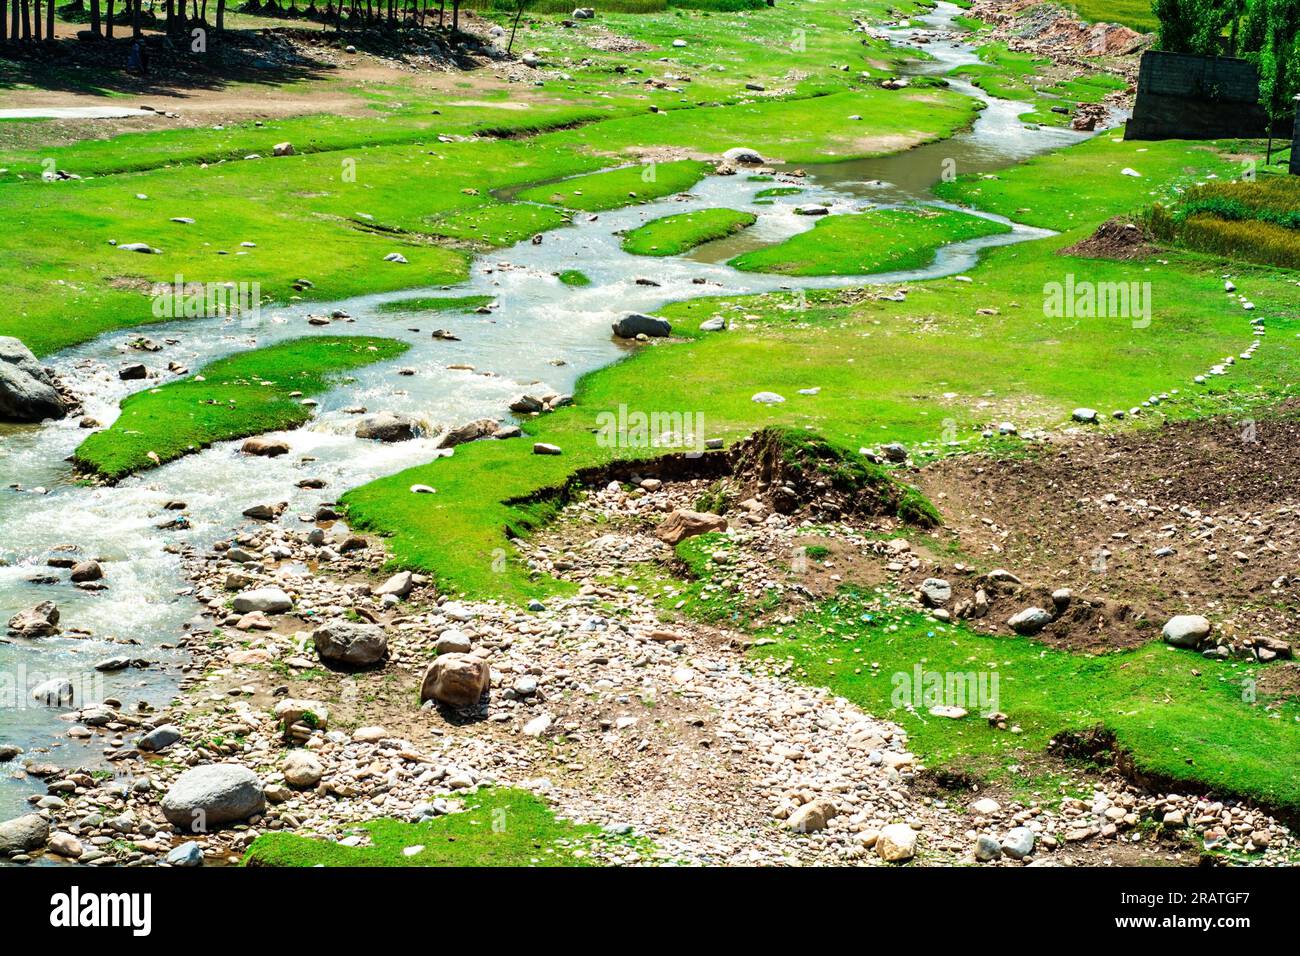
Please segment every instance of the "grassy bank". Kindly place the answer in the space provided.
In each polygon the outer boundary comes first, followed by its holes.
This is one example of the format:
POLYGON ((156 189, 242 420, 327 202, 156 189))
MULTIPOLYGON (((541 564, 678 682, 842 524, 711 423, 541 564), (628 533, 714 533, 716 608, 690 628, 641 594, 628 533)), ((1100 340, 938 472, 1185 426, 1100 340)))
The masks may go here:
POLYGON ((78 469, 112 481, 194 452, 218 442, 296 427, 311 419, 311 409, 302 404, 303 397, 329 390, 336 378, 351 369, 397 357, 409 349, 406 343, 384 338, 320 336, 292 340, 211 363, 194 376, 135 394, 122 401, 120 417, 110 427, 89 436, 76 450, 75 461, 78 469))
POLYGON ((707 242, 727 237, 753 224, 757 220, 753 214, 720 208, 703 210, 658 218, 628 232, 622 240, 622 248, 631 254, 654 256, 671 256, 680 254, 707 242))
POLYGON ((812 230, 794 236, 782 243, 744 253, 727 263, 740 271, 765 272, 797 276, 862 275, 879 272, 918 269, 930 264, 940 247, 952 243, 1011 231, 1009 226, 980 217, 938 208, 888 209, 819 218, 812 230))
POLYGON ((394 564, 433 572, 445 587, 482 596, 545 593, 554 582, 532 578, 516 561, 511 539, 547 519, 556 503, 542 491, 561 487, 575 470, 615 459, 654 456, 668 449, 600 442, 600 415, 627 410, 702 415, 705 436, 732 441, 768 424, 808 427, 852 448, 902 440, 915 448, 982 447, 981 431, 1010 417, 1022 428, 1065 424, 1074 408, 1127 409, 1154 393, 1179 388, 1180 398, 1162 404, 1158 415, 1191 415, 1275 392, 1300 371, 1286 310, 1293 297, 1285 277, 1262 271, 1250 277, 1252 297, 1278 335, 1249 362, 1193 392, 1192 378, 1251 340, 1243 312, 1226 307, 1217 266, 1193 260, 1127 263, 1062 257, 1058 252, 1113 214, 1142 208, 1150 194, 1230 165, 1210 149, 1175 142, 1134 146, 1106 137, 1006 171, 997 178, 960 181, 952 191, 1068 233, 1052 239, 991 250, 967 281, 912 282, 903 301, 827 293, 690 300, 659 311, 673 322, 675 341, 652 341, 625 360, 581 379, 574 405, 522 424, 531 437, 561 446, 560 456, 532 456, 530 441, 476 443, 458 448, 456 455, 355 489, 344 498, 356 523, 388 535, 394 564), (1095 283, 1150 282, 1153 321, 1136 325, 1131 317, 1083 316, 1064 319, 1045 314, 1045 289, 1072 274, 1095 283), (699 324, 715 316, 732 321, 729 332, 701 333, 699 324), (1132 163, 1168 187, 1119 173, 1132 163), (774 390, 785 402, 758 405, 752 395, 774 390), (438 495, 410 495, 414 483, 433 485, 438 495), (1063 180, 1076 184, 1068 195, 1058 188, 1063 180))
POLYGON ((501 788, 481 790, 464 797, 465 809, 418 825, 390 819, 378 819, 358 826, 370 836, 370 846, 350 847, 287 833, 264 833, 249 846, 244 865, 279 867, 471 867, 590 866, 589 846, 604 837, 598 827, 559 820, 545 802, 527 791, 501 788))

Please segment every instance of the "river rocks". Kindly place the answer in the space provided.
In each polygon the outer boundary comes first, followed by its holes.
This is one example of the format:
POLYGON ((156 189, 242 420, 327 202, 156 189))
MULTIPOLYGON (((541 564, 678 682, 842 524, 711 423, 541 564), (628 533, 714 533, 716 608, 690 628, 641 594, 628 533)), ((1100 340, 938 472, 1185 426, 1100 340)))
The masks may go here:
POLYGON ((1029 636, 1037 634, 1051 622, 1052 616, 1049 612, 1037 607, 1029 607, 1011 616, 1007 622, 1008 626, 1018 634, 1029 636))
POLYGON ((509 408, 513 413, 524 414, 538 413, 543 410, 544 404, 542 400, 536 397, 525 394, 519 397, 510 403, 509 408))
POLYGON ((0 763, 6 763, 11 761, 23 753, 22 749, 13 745, 4 745, 0 747, 0 763))
POLYGON ((394 574, 381 584, 371 590, 372 595, 381 597, 389 595, 404 599, 410 594, 414 587, 414 575, 409 571, 402 571, 394 574))
POLYGON ((119 379, 125 381, 138 380, 142 380, 146 378, 148 373, 147 367, 140 363, 130 363, 120 367, 118 374, 119 379))
POLYGON ((1200 615, 1178 615, 1167 621, 1162 630, 1162 635, 1165 642, 1175 647, 1195 649, 1210 636, 1211 626, 1209 620, 1200 615))
POLYGON ((433 700, 450 707, 466 707, 476 705, 489 687, 490 671, 486 661, 468 654, 447 654, 438 656, 429 667, 423 679, 420 694, 421 701, 433 700))
POLYGON ((795 207, 793 211, 795 215, 810 217, 816 217, 825 216, 830 213, 830 209, 826 205, 820 204, 803 204, 795 207))
POLYGON ((170 866, 180 868, 191 868, 203 865, 204 859, 202 849, 196 841, 187 841, 170 850, 165 857, 165 862, 170 866))
POLYGON ((296 151, 291 142, 286 141, 273 145, 273 155, 277 157, 294 156, 296 151))
POLYGON ((438 448, 449 448, 494 435, 499 426, 497 419, 483 418, 456 427, 443 434, 438 443, 438 448))
POLYGON ((876 851, 881 858, 887 862, 905 862, 915 857, 917 834, 909 825, 895 823, 882 827, 876 842, 876 851))
POLYGON ((975 859, 984 862, 996 860, 1002 855, 1002 848, 997 839, 986 834, 982 834, 977 837, 974 853, 975 859))
POLYGON ((743 147, 734 147, 726 151, 723 155, 724 161, 732 165, 749 166, 755 166, 762 165, 764 161, 762 156, 755 150, 743 147))
POLYGON ((682 509, 676 509, 664 520, 655 531, 655 536, 667 543, 674 546, 687 538, 715 531, 725 531, 727 527, 727 519, 719 515, 682 509))
POLYGON ((533 454, 538 455, 545 455, 556 456, 562 454, 562 449, 558 446, 550 443, 538 442, 533 444, 533 454))
POLYGON ((985 797, 973 802, 970 807, 971 812, 977 815, 986 817, 991 816, 1000 812, 1001 808, 1000 804, 994 799, 985 797))
POLYGON ((71 569, 70 580, 75 583, 85 583, 99 581, 104 577, 101 565, 93 559, 76 563, 71 569))
POLYGON ((931 607, 938 607, 950 602, 952 595, 952 589, 950 583, 944 579, 934 578, 927 578, 920 586, 921 596, 924 603, 931 607))
POLYGON ((30 853, 44 848, 49 837, 49 823, 39 814, 31 813, 0 823, 0 855, 9 855, 30 853))
POLYGON ((243 821, 265 810, 265 798, 261 781, 251 770, 239 764, 209 764, 192 768, 181 774, 172 784, 161 801, 161 808, 167 820, 179 829, 200 832, 225 824, 243 821))
POLYGON ((247 439, 240 448, 241 452, 246 455, 264 457, 277 457, 288 453, 290 449, 288 442, 282 439, 273 439, 259 436, 247 439))
POLYGON ((313 729, 324 730, 328 728, 330 712, 327 704, 318 700, 291 698, 287 697, 279 701, 272 710, 273 714, 282 730, 288 731, 296 725, 303 725, 313 729))
POLYGON ((1072 413, 1072 420, 1076 422, 1087 424, 1096 424, 1099 419, 1098 412, 1094 409, 1081 407, 1075 409, 1072 413))
POLYGON ((1030 828, 1021 826, 1011 829, 1004 837, 1001 843, 1001 852, 1013 859, 1019 860, 1033 853, 1038 836, 1030 828))
POLYGON ((667 320, 654 316, 634 312, 626 315, 611 326, 616 337, 633 339, 640 335, 645 335, 651 337, 665 337, 671 334, 672 326, 667 320))
POLYGON ((324 663, 338 667, 355 668, 370 667, 381 663, 388 657, 388 641, 382 628, 374 624, 338 620, 327 623, 313 631, 313 639, 317 652, 324 663))
POLYGON ((67 859, 78 859, 84 854, 84 848, 81 842, 71 834, 63 832, 56 832, 49 837, 48 844, 49 851, 67 859))
POLYGON ((31 690, 31 699, 51 707, 72 706, 74 702, 75 689, 71 681, 65 678, 55 678, 42 682, 31 690))
POLYGON ((594 18, 595 14, 594 8, 575 8, 571 15, 574 20, 586 19, 590 19, 594 18))
POLYGON ((824 830, 829 823, 838 813, 837 807, 830 800, 821 799, 812 801, 801 806, 786 819, 786 827, 800 833, 808 833, 824 830))
POLYGON ((159 752, 163 750, 182 739, 182 731, 174 725, 166 724, 153 729, 140 738, 137 742, 137 748, 142 751, 151 752, 159 752))
POLYGON ((0 421, 31 423, 65 417, 67 408, 50 377, 29 349, 18 338, 0 335, 0 421))
POLYGON ((447 629, 436 639, 434 646, 435 652, 439 654, 462 653, 469 653, 472 648, 472 643, 469 637, 461 631, 456 629, 447 629))
POLYGON ((21 637, 30 638, 49 636, 59 633, 58 623, 60 619, 60 613, 54 602, 46 601, 32 608, 22 611, 10 618, 8 628, 10 632, 21 637))
POLYGON ((392 443, 412 440, 417 435, 417 424, 410 417, 389 412, 383 412, 361 419, 355 431, 356 438, 392 443))
POLYGON ((287 593, 278 587, 266 587, 239 592, 233 600, 232 607, 235 612, 243 614, 254 612, 260 612, 268 614, 277 614, 286 613, 293 609, 293 601, 287 593))
POLYGON ((881 446, 881 453, 886 460, 893 463, 905 463, 908 457, 908 451, 907 447, 899 443, 889 443, 881 446))
POLYGON ((290 752, 284 761, 281 768, 286 782, 292 787, 299 789, 314 787, 320 782, 324 774, 324 766, 318 757, 310 751, 299 749, 290 752))

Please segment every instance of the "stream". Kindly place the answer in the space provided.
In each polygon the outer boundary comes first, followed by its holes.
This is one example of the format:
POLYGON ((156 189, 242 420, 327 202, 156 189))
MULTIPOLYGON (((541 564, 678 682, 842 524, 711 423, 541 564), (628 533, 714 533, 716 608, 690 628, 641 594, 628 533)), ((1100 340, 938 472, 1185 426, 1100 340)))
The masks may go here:
MULTIPOLYGON (((965 82, 953 79, 951 88, 987 103, 971 130, 900 155, 808 167, 803 193, 756 205, 754 194, 773 183, 751 182, 746 175, 708 177, 688 194, 598 215, 577 214, 572 226, 546 233, 538 246, 528 242, 478 257, 466 283, 262 310, 258 325, 246 329, 239 318, 188 319, 108 334, 46 360, 83 399, 84 413, 108 425, 139 382, 120 382, 116 370, 128 360, 150 367, 149 387, 178 378, 166 368, 173 361, 192 370, 235 352, 309 334, 372 334, 404 339, 412 349, 397 360, 358 370, 319 400, 316 417, 303 428, 277 434, 291 445, 291 453, 277 458, 242 456, 237 442, 224 443, 107 488, 77 483, 66 460, 87 434, 73 418, 36 427, 0 427, 0 619, 52 599, 61 610, 63 635, 32 640, 0 638, 0 743, 23 747, 25 757, 0 766, 0 820, 24 812, 27 795, 45 790, 20 769, 24 758, 70 766, 103 766, 102 741, 69 739, 69 713, 31 700, 30 688, 50 677, 68 677, 90 702, 113 696, 129 709, 139 701, 162 705, 174 695, 185 656, 171 646, 190 628, 207 628, 176 551, 184 546, 206 548, 250 523, 240 512, 254 503, 289 501, 283 522, 302 529, 300 516, 353 487, 437 457, 435 436, 389 445, 355 439, 356 405, 408 414, 431 426, 449 427, 481 417, 505 417, 507 404, 523 391, 571 393, 579 376, 617 360, 628 349, 610 336, 610 323, 629 310, 651 312, 669 302, 705 295, 748 294, 793 287, 828 288, 908 281, 958 274, 974 265, 983 248, 1038 238, 1048 233, 1014 224, 1012 233, 947 246, 926 269, 861 277, 804 279, 735 272, 724 261, 743 250, 779 241, 813 226, 815 219, 794 214, 795 206, 820 202, 837 214, 875 205, 938 203, 929 191, 947 168, 966 173, 994 170, 1077 141, 1088 135, 1056 129, 1026 129, 1015 119, 1029 105, 998 100, 965 82), (622 253, 617 233, 660 216, 715 206, 746 210, 759 217, 748 231, 675 258, 651 259, 622 253), (491 295, 497 303, 490 315, 376 311, 379 304, 420 295, 491 295), (52 549, 68 545, 102 563, 107 587, 97 592, 70 585, 65 571, 45 566, 52 549), (93 664, 111 656, 145 657, 151 666, 100 674, 93 664), (186 530, 158 530, 177 513, 163 509, 172 500, 185 501, 186 530), (563 269, 579 269, 593 280, 589 287, 568 287, 553 276, 563 269), (321 327, 307 324, 308 314, 328 315, 337 308, 352 317, 321 327), (159 352, 136 352, 128 344, 143 336, 166 346, 159 352), (325 490, 299 490, 295 484, 307 476, 326 480, 325 490), (438 327, 451 329, 460 341, 433 339, 438 327)), ((959 8, 942 2, 934 13, 889 32, 897 44, 925 31, 930 59, 914 63, 913 75, 938 74, 978 60, 971 46, 946 38, 959 8)), ((384 261, 373 268, 408 268, 384 261)))

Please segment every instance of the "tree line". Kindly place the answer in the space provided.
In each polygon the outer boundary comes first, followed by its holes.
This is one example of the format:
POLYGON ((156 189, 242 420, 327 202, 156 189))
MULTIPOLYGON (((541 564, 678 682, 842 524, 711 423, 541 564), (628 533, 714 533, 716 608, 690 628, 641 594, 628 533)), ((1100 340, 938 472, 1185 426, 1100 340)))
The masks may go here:
POLYGON ((1159 22, 1158 47, 1165 51, 1206 55, 1224 55, 1244 58, 1255 65, 1260 77, 1261 101, 1271 117, 1280 118, 1289 115, 1294 108, 1293 99, 1300 91, 1300 0, 1154 0, 1153 10, 1159 22))

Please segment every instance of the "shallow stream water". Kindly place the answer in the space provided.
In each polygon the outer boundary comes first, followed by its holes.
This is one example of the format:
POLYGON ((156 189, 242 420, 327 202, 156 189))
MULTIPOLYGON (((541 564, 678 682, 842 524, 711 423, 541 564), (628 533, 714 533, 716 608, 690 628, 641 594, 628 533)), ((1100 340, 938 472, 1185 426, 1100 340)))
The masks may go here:
MULTIPOLYGON (((974 264, 981 248, 1041 237, 1044 232, 1015 225, 1012 233, 949 246, 924 270, 870 276, 799 280, 737 272, 723 263, 738 250, 781 240, 814 224, 794 206, 821 202, 842 213, 873 203, 934 202, 929 188, 953 165, 960 174, 995 169, 1078 140, 1082 135, 1058 130, 1025 130, 1015 118, 1029 106, 996 100, 956 80, 951 87, 988 103, 970 132, 896 156, 809 167, 804 193, 756 205, 753 194, 771 185, 741 175, 708 177, 688 195, 592 216, 579 214, 571 226, 476 260, 469 280, 451 289, 436 287, 265 310, 253 328, 236 319, 191 319, 102 336, 47 360, 84 400, 85 413, 106 424, 116 418, 119 401, 140 386, 117 379, 124 361, 141 361, 155 374, 150 386, 173 380, 169 361, 196 370, 211 360, 292 337, 319 333, 384 335, 406 340, 413 348, 396 361, 365 368, 319 399, 318 415, 304 428, 283 433, 292 453, 275 459, 242 457, 237 442, 222 444, 107 488, 77 483, 66 460, 86 434, 73 420, 23 428, 0 428, 0 621, 43 600, 53 600, 62 612, 63 636, 0 644, 0 725, 0 743, 24 747, 26 757, 0 767, 0 820, 23 811, 25 796, 44 789, 20 774, 23 759, 94 766, 101 745, 69 739, 67 713, 31 701, 29 689, 47 677, 67 676, 91 698, 163 703, 174 694, 183 657, 161 646, 176 641, 199 611, 174 549, 183 544, 205 547, 250 523, 240 515, 251 503, 289 501, 283 521, 302 528, 299 517, 350 488, 436 457, 434 438, 389 445, 355 439, 353 406, 411 414, 431 426, 452 426, 481 417, 505 417, 507 404, 525 389, 571 393, 578 376, 616 360, 626 349, 610 336, 610 322, 629 310, 652 312, 666 303, 702 295, 754 293, 789 287, 823 288, 916 280, 960 273, 974 264), (752 211, 759 220, 741 239, 712 244, 684 257, 652 259, 622 253, 616 233, 670 213, 715 206, 752 211), (380 303, 423 295, 491 295, 497 304, 490 315, 376 311, 380 303), (52 548, 69 544, 104 564, 107 587, 98 592, 81 591, 45 563, 52 548), (103 658, 122 655, 155 661, 151 667, 99 675, 92 666, 103 658), (189 529, 163 532, 156 526, 176 515, 162 507, 177 498, 185 502, 189 529), (581 269, 593 282, 586 288, 568 287, 553 276, 563 269, 581 269), (308 314, 327 315, 336 308, 353 317, 321 328, 307 323, 308 314), (159 352, 135 352, 128 344, 143 335, 166 346, 159 352), (308 475, 328 481, 324 491, 299 491, 295 483, 308 475), (443 326, 461 341, 434 340, 430 333, 443 326)), ((977 59, 968 46, 943 37, 959 9, 943 2, 935 13, 892 33, 899 43, 924 30, 934 37, 914 73, 940 73, 977 59)), ((409 268, 381 261, 373 268, 409 268)))

